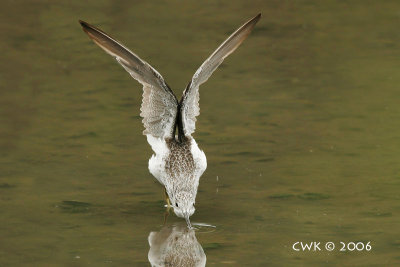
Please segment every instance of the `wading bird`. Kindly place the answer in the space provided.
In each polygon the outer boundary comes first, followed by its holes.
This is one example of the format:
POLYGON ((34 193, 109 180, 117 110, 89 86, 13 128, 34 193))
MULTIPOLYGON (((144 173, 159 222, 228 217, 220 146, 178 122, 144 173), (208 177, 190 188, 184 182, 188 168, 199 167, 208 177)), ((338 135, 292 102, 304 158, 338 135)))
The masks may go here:
POLYGON ((165 188, 167 207, 173 207, 175 213, 178 217, 185 218, 189 228, 191 228, 189 217, 195 212, 195 200, 200 178, 207 166, 206 155, 199 148, 192 135, 195 130, 196 116, 200 115, 199 102, 199 86, 206 81, 222 62, 229 55, 245 40, 261 17, 260 13, 238 29, 225 40, 197 70, 184 91, 180 102, 176 97, 161 75, 152 67, 118 41, 99 29, 83 21, 79 21, 85 33, 99 46, 109 54, 114 57, 131 76, 143 85, 143 96, 140 115, 145 128, 143 134, 147 136, 147 140, 155 154, 149 159, 149 169, 152 174, 165 188))

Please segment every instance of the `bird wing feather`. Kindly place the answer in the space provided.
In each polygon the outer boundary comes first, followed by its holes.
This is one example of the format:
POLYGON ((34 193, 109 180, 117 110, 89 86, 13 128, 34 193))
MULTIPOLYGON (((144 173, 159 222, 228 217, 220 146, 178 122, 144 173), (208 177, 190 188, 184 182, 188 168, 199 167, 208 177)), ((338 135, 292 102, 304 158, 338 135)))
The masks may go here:
POLYGON ((152 67, 148 63, 141 59, 122 44, 101 30, 83 21, 80 21, 84 31, 96 44, 109 54, 114 57, 131 76, 143 85, 143 96, 140 115, 144 118, 142 121, 145 127, 144 134, 150 134, 155 137, 162 138, 170 137, 174 134, 175 122, 177 116, 178 102, 175 96, 160 74, 152 67))
POLYGON ((259 14, 247 22, 233 33, 212 53, 196 71, 191 81, 184 92, 181 101, 181 106, 182 122, 185 135, 191 135, 195 130, 196 116, 200 115, 199 100, 199 86, 203 83, 207 81, 212 74, 224 60, 228 56, 245 40, 261 17, 261 14, 259 14))

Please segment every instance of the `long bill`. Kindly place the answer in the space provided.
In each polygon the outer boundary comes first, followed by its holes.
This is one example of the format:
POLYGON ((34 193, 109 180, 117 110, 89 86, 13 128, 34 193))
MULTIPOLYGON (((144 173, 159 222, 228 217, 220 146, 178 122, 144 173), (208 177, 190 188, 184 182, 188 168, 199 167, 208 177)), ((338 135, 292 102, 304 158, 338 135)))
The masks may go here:
POLYGON ((192 226, 188 215, 187 217, 185 217, 186 222, 189 229, 192 229, 192 226))

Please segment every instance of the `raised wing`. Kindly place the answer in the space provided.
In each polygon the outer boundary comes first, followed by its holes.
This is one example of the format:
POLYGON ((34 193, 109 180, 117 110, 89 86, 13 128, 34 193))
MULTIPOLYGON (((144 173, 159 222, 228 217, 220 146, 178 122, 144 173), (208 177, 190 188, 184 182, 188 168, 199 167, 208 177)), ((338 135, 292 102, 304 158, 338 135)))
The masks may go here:
POLYGON ((202 83, 206 82, 211 75, 223 61, 230 54, 245 40, 261 17, 261 14, 259 14, 247 22, 227 38, 205 61, 194 74, 191 81, 183 94, 181 101, 181 106, 182 122, 185 135, 191 135, 195 130, 196 116, 200 115, 199 102, 199 87, 202 83))
POLYGON ((174 132, 178 103, 177 99, 160 74, 146 62, 141 59, 127 48, 123 45, 99 29, 83 21, 79 21, 83 29, 94 42, 118 61, 131 76, 143 85, 143 97, 140 116, 144 117, 142 121, 145 127, 143 134, 149 134, 159 138, 172 137, 174 132))

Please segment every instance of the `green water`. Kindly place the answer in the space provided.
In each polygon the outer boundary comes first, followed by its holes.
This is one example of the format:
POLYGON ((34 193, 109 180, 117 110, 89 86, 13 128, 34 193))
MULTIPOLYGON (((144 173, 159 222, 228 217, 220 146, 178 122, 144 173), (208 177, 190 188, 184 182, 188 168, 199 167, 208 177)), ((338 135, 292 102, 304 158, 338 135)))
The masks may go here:
MULTIPOLYGON (((194 136, 208 158, 208 168, 201 179, 193 222, 209 224, 217 228, 198 230, 196 237, 207 257, 207 266, 394 266, 400 265, 400 126, 400 44, 400 3, 396 1, 161 1, 49 1, 18 1, 4 0, 0 13, 0 184, 0 266, 148 266, 149 234, 164 229, 163 189, 148 171, 147 164, 152 152, 145 138, 139 114, 141 87, 109 56, 91 42, 81 29, 77 19, 83 19, 100 27, 124 43, 158 70, 179 96, 199 65, 229 34, 248 19, 260 12, 263 16, 253 33, 200 90, 200 114, 194 136), (291 248, 295 241, 333 241, 337 246, 334 251, 296 252, 291 248), (372 251, 339 252, 339 242, 371 242, 372 251)), ((182 221, 171 214, 166 222, 167 227, 182 221)))

